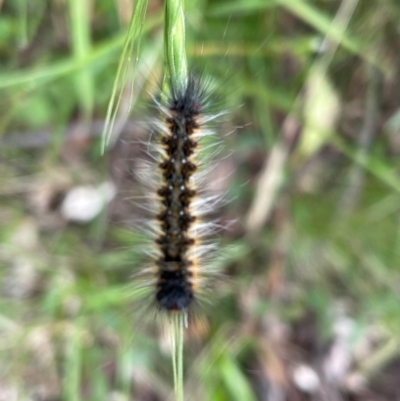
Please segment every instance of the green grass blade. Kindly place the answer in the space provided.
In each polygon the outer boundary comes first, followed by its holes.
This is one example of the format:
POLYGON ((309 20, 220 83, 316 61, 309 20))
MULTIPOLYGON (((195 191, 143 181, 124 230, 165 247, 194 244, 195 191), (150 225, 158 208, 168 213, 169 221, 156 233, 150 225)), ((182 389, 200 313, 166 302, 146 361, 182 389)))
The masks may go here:
POLYGON ((326 15, 313 5, 304 0, 275 0, 277 4, 282 6, 322 34, 326 35, 329 39, 338 43, 350 52, 360 56, 379 68, 384 69, 386 65, 382 65, 382 59, 377 58, 377 54, 369 49, 369 51, 365 51, 367 46, 360 40, 350 36, 348 32, 344 32, 339 25, 334 23, 331 18, 326 15))
POLYGON ((111 59, 110 55, 122 45, 125 35, 122 34, 96 47, 77 62, 76 57, 69 57, 46 66, 34 67, 33 68, 20 70, 16 72, 8 73, 3 74, 0 83, 0 89, 23 85, 29 85, 33 88, 37 86, 66 75, 70 74, 94 64, 103 58, 107 58, 111 59))
POLYGON ((28 8, 28 4, 27 0, 18 0, 16 3, 18 8, 19 18, 19 47, 21 48, 25 48, 28 44, 28 38, 27 17, 28 13, 27 8, 28 8))
POLYGON ((386 185, 395 191, 400 193, 400 182, 392 167, 381 160, 377 158, 370 157, 365 154, 361 154, 355 149, 350 146, 342 139, 337 135, 332 135, 330 138, 330 143, 351 160, 359 165, 386 185))
POLYGON ((183 313, 174 313, 170 318, 169 324, 170 326, 171 352, 175 396, 176 401, 184 401, 183 388, 183 350, 184 328, 184 321, 185 317, 183 313))
MULTIPOLYGON (((91 49, 90 26, 89 2, 78 0, 69 0, 70 26, 72 41, 72 48, 74 57, 77 63, 79 63, 91 49)), ((91 115, 94 101, 94 86, 92 72, 88 69, 83 69, 76 74, 75 81, 76 91, 80 105, 86 118, 87 118, 91 115)))
POLYGON ((290 0, 274 0, 279 4, 308 24, 331 39, 341 43, 347 49, 354 53, 359 53, 362 49, 362 44, 345 34, 336 26, 332 24, 332 20, 326 15, 320 11, 314 6, 303 0, 292 1, 290 0))
POLYGON ((367 44, 351 35, 347 32, 343 32, 341 28, 333 22, 331 17, 327 15, 310 2, 303 0, 253 0, 249 1, 245 0, 241 0, 228 5, 219 5, 210 9, 210 16, 219 16, 258 12, 272 7, 281 6, 323 35, 327 36, 331 40, 336 42, 352 53, 356 54, 365 59, 382 70, 388 70, 388 66, 382 63, 382 59, 375 52, 370 49, 366 50, 367 44))
MULTIPOLYGON (((77 62, 75 57, 68 57, 63 60, 55 62, 47 66, 43 66, 20 70, 16 72, 6 73, 2 74, 2 78, 0 81, 0 89, 23 85, 29 85, 33 88, 40 85, 70 74, 87 67, 95 64, 104 59, 113 61, 112 53, 119 49, 122 45, 126 37, 126 31, 116 37, 102 43, 94 48, 77 62)), ((145 32, 152 29, 160 23, 161 19, 161 15, 159 14, 154 17, 149 19, 145 25, 144 30, 145 32)))
POLYGON ((233 358, 228 355, 225 355, 222 360, 220 364, 221 374, 223 380, 231 396, 230 400, 239 401, 257 401, 252 390, 250 384, 233 358))
POLYGON ((165 79, 169 85, 169 78, 173 87, 181 87, 186 84, 187 76, 187 64, 185 44, 185 23, 184 4, 183 0, 167 0, 165 5, 164 45, 165 67, 165 79))
POLYGON ((80 401, 80 383, 81 373, 82 345, 81 341, 82 331, 81 332, 82 326, 80 321, 69 327, 68 339, 66 352, 65 371, 64 387, 65 401, 80 401))
POLYGON ((119 63, 110 101, 108 107, 105 124, 102 136, 102 150, 103 154, 111 139, 114 125, 117 116, 123 93, 123 88, 126 83, 128 78, 128 74, 131 64, 132 57, 134 57, 133 66, 132 87, 134 83, 134 76, 139 56, 141 39, 148 0, 137 0, 132 16, 123 48, 119 63))

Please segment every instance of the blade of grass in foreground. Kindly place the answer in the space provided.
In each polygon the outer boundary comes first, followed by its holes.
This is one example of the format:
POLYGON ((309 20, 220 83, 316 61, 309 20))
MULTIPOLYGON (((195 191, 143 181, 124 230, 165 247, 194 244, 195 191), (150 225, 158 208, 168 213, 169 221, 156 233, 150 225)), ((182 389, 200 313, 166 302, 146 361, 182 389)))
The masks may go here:
POLYGON ((102 135, 102 151, 103 153, 110 142, 112 135, 114 125, 122 98, 124 85, 126 84, 131 63, 131 58, 134 57, 133 68, 133 73, 131 85, 133 89, 135 71, 137 66, 140 49, 140 45, 144 21, 147 8, 148 0, 137 0, 130 23, 120 59, 116 77, 114 83, 111 98, 109 102, 104 129, 102 135))
POLYGON ((170 0, 165 2, 165 14, 164 35, 165 79, 165 84, 170 84, 176 88, 186 85, 187 77, 187 65, 185 41, 185 25, 184 2, 181 0, 170 0))
MULTIPOLYGON (((86 54, 90 52, 91 48, 90 29, 90 22, 89 3, 79 0, 69 0, 70 26, 72 41, 72 45, 74 56, 78 62, 85 57, 86 54)), ((85 118, 89 118, 92 112, 94 100, 94 86, 92 72, 88 69, 83 69, 76 74, 75 79, 75 85, 80 105, 84 113, 85 118)))

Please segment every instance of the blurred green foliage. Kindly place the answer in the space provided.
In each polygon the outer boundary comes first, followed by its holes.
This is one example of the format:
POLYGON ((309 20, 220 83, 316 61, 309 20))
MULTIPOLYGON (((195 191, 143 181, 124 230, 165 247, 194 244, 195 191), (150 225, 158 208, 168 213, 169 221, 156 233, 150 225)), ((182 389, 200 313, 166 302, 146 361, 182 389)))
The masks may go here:
MULTIPOLYGON (((225 107, 231 112, 221 124, 221 135, 233 132, 224 138, 229 169, 228 198, 233 200, 220 211, 222 221, 235 220, 218 238, 222 246, 229 245, 220 263, 226 273, 202 323, 188 330, 185 351, 185 392, 190 400, 272 400, 274 390, 291 400, 291 361, 299 362, 296 346, 310 365, 336 336, 334 328, 339 315, 352 319, 349 349, 373 327, 380 333, 371 353, 360 360, 352 359, 352 368, 373 384, 376 373, 399 354, 393 345, 400 325, 399 291, 400 237, 399 126, 400 6, 395 0, 375 2, 351 0, 186 0, 187 53, 190 65, 207 71, 218 83, 225 107), (315 319, 313 351, 295 341, 297 324, 310 315, 315 319), (262 194, 273 198, 270 210, 254 207, 262 194), (276 168, 274 185, 260 177, 276 168), (249 209, 255 212, 261 226, 249 224, 249 209), (286 327, 285 335, 275 336, 274 327, 286 327)), ((134 305, 148 294, 136 286, 134 276, 145 260, 141 252, 142 237, 134 229, 131 204, 120 206, 130 193, 127 164, 138 155, 116 149, 101 157, 101 133, 132 8, 132 1, 114 0, 0 0, 0 124, 1 142, 0 177, 0 280, 0 395, 10 390, 17 400, 172 400, 172 371, 166 338, 142 320, 134 305), (87 224, 71 224, 60 213, 60 203, 71 188, 80 185, 97 185, 117 175, 117 202, 87 224)), ((126 110, 133 103, 125 122, 143 121, 142 111, 162 74, 162 1, 150 0, 146 17, 139 57, 133 94, 127 89, 121 101, 126 110)))

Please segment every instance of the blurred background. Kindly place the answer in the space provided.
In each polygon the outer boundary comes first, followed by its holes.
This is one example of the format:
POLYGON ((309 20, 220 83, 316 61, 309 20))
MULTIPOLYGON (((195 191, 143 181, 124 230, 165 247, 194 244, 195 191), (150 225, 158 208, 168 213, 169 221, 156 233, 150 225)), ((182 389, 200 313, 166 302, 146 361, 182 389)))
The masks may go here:
MULTIPOLYGON (((288 401, 389 401, 400 400, 399 296, 400 228, 400 4, 395 0, 372 1, 356 0, 186 0, 187 50, 191 66, 205 68, 215 81, 228 113, 217 128, 225 148, 219 156, 217 188, 229 202, 214 213, 226 227, 216 238, 224 256, 218 262, 226 275, 217 285, 214 298, 203 319, 186 330, 185 357, 185 391, 187 400, 288 401)), ((150 105, 162 75, 163 1, 149 0, 134 87, 124 90, 111 148, 101 157, 101 133, 134 0, 0 0, 0 195, 0 401, 138 400, 143 401, 173 400, 171 359, 167 336, 142 323, 135 310, 134 274, 143 266, 142 234, 134 227, 142 212, 131 198, 142 189, 134 176, 144 162, 136 139, 147 139, 146 119, 158 113, 150 105)))

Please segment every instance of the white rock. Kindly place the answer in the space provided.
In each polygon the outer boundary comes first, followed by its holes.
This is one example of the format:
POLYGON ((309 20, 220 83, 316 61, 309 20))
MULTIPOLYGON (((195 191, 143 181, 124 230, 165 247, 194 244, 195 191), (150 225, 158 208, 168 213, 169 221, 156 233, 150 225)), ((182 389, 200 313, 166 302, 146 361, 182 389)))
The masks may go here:
POLYGON ((89 186, 81 186, 73 188, 68 192, 61 206, 61 215, 67 220, 81 223, 85 223, 91 221, 100 213, 104 206, 114 198, 116 194, 116 189, 113 183, 109 182, 105 182, 97 188, 89 186))
POLYGON ((320 384, 320 380, 318 375, 314 369, 307 365, 303 364, 295 368, 293 372, 293 380, 295 384, 298 388, 304 392, 309 393, 313 393, 319 388, 320 384))

